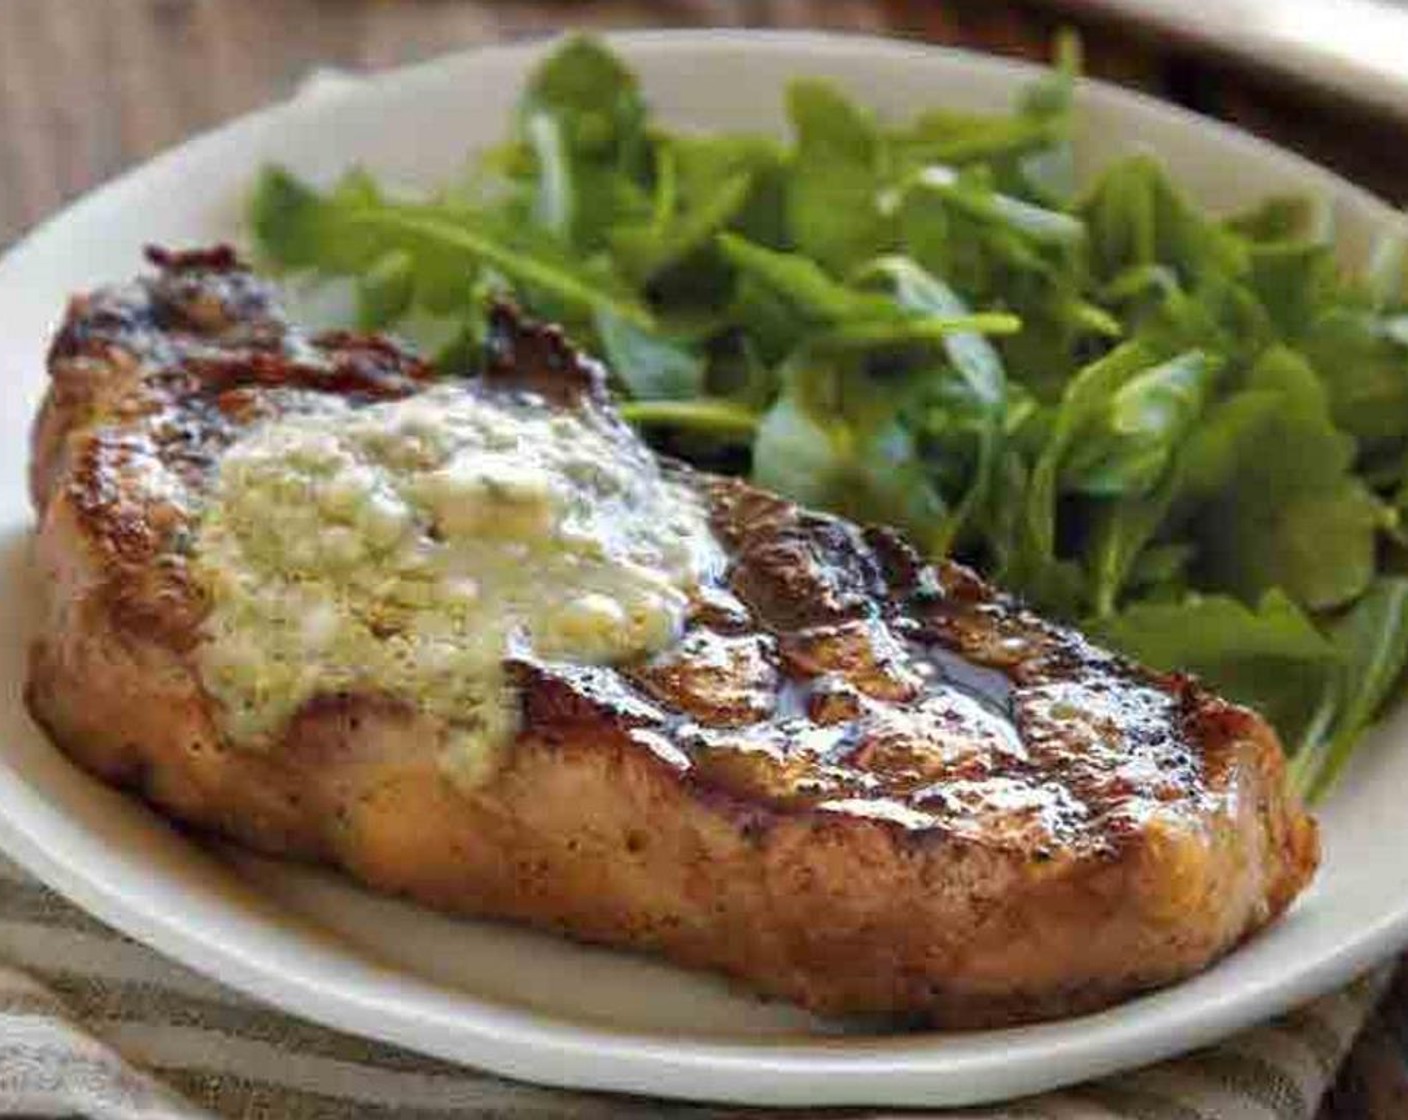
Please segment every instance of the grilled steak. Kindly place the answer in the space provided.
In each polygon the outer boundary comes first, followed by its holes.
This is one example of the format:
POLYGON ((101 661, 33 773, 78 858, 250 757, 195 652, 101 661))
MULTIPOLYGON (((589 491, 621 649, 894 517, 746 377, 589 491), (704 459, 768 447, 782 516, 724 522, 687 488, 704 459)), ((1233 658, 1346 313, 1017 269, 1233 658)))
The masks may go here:
MULTIPOLYGON (((196 575, 196 531, 224 457, 260 426, 328 401, 350 416, 430 392, 427 367, 388 340, 339 333, 308 337, 285 322, 270 291, 225 250, 154 256, 154 275, 76 299, 51 349, 51 389, 35 428, 32 483, 46 601, 27 686, 30 709, 69 756, 103 779, 134 789, 170 816, 265 851, 336 864, 364 882, 448 910, 519 920, 594 942, 652 950, 827 1013, 879 1013, 949 1027, 989 1026, 1088 1011, 1199 970, 1281 913, 1310 879, 1318 859, 1315 826, 1287 791, 1277 737, 1258 715, 1208 694, 1194 679, 1144 670, 1031 613, 955 563, 926 564, 898 534, 805 510, 747 484, 665 464, 663 474, 698 498, 724 559, 714 576, 691 588, 681 634, 652 655, 594 664, 512 648, 502 662, 517 730, 475 782, 454 781, 440 763, 447 717, 406 694, 354 684, 305 696, 256 750, 231 733, 202 657, 211 591, 196 575)), ((517 406, 555 415, 591 415, 624 457, 646 454, 612 412, 599 367, 575 353, 558 333, 496 309, 485 376, 434 394, 511 395, 517 406)))

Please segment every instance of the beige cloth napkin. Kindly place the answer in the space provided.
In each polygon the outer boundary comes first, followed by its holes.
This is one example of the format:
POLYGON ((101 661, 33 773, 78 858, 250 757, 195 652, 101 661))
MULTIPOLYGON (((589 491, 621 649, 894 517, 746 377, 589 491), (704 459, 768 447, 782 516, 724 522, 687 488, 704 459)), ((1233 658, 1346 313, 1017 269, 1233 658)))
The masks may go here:
MULTIPOLYGON (((702 1107, 536 1088, 325 1029, 260 1005, 118 934, 0 859, 0 1115, 95 1117, 101 1120, 193 1120, 212 1117, 323 1120, 359 1117, 579 1120, 600 1117, 739 1117, 768 1115, 758 1110, 702 1107)), ((965 1110, 947 1115, 1001 1120, 1310 1120, 1387 979, 1383 970, 1277 1021, 1188 1056, 1071 1090, 991 1108, 965 1110)), ((879 1117, 875 1110, 848 1110, 847 1117, 879 1117)))

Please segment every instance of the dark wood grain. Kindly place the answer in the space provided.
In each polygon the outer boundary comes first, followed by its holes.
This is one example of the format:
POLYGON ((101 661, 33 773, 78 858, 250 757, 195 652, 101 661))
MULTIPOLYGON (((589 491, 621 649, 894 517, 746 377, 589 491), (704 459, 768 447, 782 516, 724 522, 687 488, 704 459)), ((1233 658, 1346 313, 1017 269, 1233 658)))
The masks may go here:
MULTIPOLYGON (((1045 57, 1053 28, 1072 19, 1070 8, 1017 0, 534 0, 0 0, 0 245, 91 186, 175 142, 227 118, 287 95, 317 65, 376 70, 464 47, 575 27, 601 29, 635 26, 804 26, 901 34, 1035 58, 1045 57)), ((1174 98, 1204 112, 1230 119, 1330 164, 1397 201, 1408 199, 1408 146, 1402 125, 1373 117, 1322 93, 1235 68, 1228 60, 1198 57, 1128 25, 1082 16, 1090 69, 1095 74, 1174 98)))

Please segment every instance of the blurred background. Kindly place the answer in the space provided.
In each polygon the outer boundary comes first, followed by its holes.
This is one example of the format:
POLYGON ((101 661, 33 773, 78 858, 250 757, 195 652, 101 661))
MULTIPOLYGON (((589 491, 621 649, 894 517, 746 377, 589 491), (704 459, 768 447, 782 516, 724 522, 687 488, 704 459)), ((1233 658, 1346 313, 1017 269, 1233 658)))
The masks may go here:
POLYGON ((1070 0, 424 0, 0 0, 0 246, 86 188, 194 132, 288 94, 317 67, 375 70, 462 48, 572 28, 603 29, 649 26, 812 27, 901 36, 1044 59, 1054 29, 1065 23, 1083 32, 1089 73, 1153 92, 1297 149, 1401 203, 1408 195, 1408 6, 1381 0, 1070 0))

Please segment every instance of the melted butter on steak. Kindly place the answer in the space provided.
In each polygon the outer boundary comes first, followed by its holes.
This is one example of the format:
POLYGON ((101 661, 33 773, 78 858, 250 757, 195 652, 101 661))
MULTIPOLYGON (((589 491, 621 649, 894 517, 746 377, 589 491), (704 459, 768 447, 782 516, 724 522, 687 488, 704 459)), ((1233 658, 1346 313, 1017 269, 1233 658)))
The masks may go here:
POLYGON ((697 494, 681 482, 663 477, 655 457, 599 410, 552 408, 536 393, 479 393, 462 384, 447 384, 401 400, 353 408, 338 398, 257 425, 224 451, 199 522, 194 548, 197 572, 211 600, 199 659, 206 686, 221 702, 228 731, 239 742, 267 745, 301 706, 320 692, 380 690, 445 720, 447 772, 471 784, 490 774, 494 757, 518 727, 502 666, 510 649, 583 664, 620 664, 669 648, 680 636, 692 586, 713 578, 723 561, 697 494))

